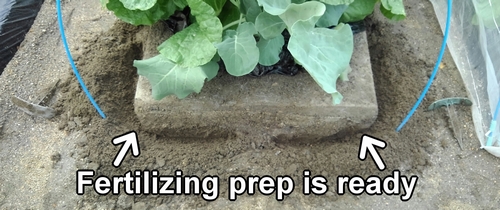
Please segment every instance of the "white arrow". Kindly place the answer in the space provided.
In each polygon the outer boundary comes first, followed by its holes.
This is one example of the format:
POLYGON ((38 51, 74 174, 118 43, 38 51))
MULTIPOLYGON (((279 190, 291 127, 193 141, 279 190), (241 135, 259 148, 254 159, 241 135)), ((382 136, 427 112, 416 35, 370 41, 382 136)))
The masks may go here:
POLYGON ((358 158, 363 161, 366 159, 367 155, 367 151, 371 154, 372 158, 380 171, 382 171, 385 170, 385 164, 383 160, 380 156, 378 152, 375 148, 375 146, 380 147, 378 148, 384 149, 386 146, 386 142, 384 141, 368 135, 364 134, 361 139, 360 147, 359 152, 358 158))
POLYGON ((115 146, 123 143, 122 147, 121 147, 116 156, 113 162, 113 166, 118 167, 120 166, 126 154, 131 148, 132 152, 132 156, 137 157, 141 154, 140 153, 137 135, 135 131, 132 131, 113 138, 112 143, 115 146))

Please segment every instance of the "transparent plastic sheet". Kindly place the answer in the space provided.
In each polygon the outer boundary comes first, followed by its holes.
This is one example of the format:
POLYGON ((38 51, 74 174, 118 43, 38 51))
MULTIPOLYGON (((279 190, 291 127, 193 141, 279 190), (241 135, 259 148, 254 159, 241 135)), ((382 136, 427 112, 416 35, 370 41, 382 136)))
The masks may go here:
MULTIPOLYGON (((490 153, 500 158, 500 148, 499 131, 500 124, 494 127, 494 131, 490 131, 490 124, 496 108, 500 93, 499 85, 500 71, 500 30, 498 26, 500 23, 500 1, 496 0, 454 0, 453 4, 451 24, 449 33, 448 48, 459 70, 469 94, 469 99, 473 102, 472 109, 473 120, 476 132, 482 147, 490 153), (486 146, 487 136, 492 134, 493 132, 493 146, 486 146)), ((431 0, 442 30, 444 30, 446 22, 447 0, 431 0)))
POLYGON ((3 71, 3 70, 7 64, 12 58, 17 51, 17 48, 24 39, 25 35, 33 23, 44 0, 0 0, 0 75, 3 71))

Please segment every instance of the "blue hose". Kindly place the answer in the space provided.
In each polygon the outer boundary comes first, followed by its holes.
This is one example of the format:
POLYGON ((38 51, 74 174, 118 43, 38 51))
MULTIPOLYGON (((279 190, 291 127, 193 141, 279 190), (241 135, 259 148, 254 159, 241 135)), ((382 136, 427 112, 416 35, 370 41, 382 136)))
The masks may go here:
POLYGON ((489 130, 490 132, 488 136, 486 146, 491 146, 493 145, 493 141, 494 133, 497 123, 497 119, 500 109, 500 98, 497 103, 496 109, 495 110, 494 115, 491 121, 489 130))
POLYGON ((82 88, 92 104, 104 120, 106 118, 106 116, 99 107, 89 92, 82 79, 75 65, 69 49, 68 46, 64 30, 64 26, 63 25, 61 8, 60 4, 60 0, 57 0, 56 3, 57 10, 57 14, 60 32, 64 47, 70 63, 74 73, 82 88))
POLYGON ((446 48, 449 30, 451 20, 452 6, 452 0, 448 0, 447 18, 446 23, 445 31, 441 48, 438 58, 433 71, 425 87, 416 103, 415 103, 413 107, 405 118, 397 128, 396 131, 399 132, 412 116, 422 101, 429 89, 439 69, 440 64, 446 48))

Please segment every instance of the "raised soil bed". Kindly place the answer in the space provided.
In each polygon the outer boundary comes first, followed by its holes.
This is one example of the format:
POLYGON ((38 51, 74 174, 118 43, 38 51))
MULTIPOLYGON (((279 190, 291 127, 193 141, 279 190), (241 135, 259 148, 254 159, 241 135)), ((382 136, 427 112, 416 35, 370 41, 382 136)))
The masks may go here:
MULTIPOLYGON (((354 35, 355 48, 351 63, 352 71, 347 82, 338 82, 338 90, 345 97, 340 105, 333 105, 331 95, 325 93, 306 72, 302 72, 292 77, 283 75, 267 75, 257 78, 248 76, 234 77, 220 70, 218 76, 205 84, 200 94, 192 94, 184 99, 178 99, 174 96, 170 96, 158 101, 153 99, 151 95, 151 87, 147 79, 139 76, 134 104, 135 112, 140 120, 144 130, 176 137, 216 137, 225 136, 234 132, 241 132, 245 133, 262 132, 281 139, 314 139, 331 136, 341 132, 351 132, 370 127, 377 117, 378 109, 374 87, 367 40, 365 31, 354 35)), ((148 37, 151 47, 144 45, 144 58, 153 57, 155 52, 154 47, 159 43, 155 39, 164 40, 165 36, 160 25, 160 29, 153 27, 150 32, 143 35, 148 37)))

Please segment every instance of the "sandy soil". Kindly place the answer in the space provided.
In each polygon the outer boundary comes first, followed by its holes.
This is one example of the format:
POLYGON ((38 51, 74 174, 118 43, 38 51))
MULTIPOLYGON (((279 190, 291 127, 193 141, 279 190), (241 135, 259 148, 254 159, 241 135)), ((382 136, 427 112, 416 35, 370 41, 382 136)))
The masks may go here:
POLYGON ((100 9, 98 2, 66 1, 64 7, 67 35, 78 67, 88 87, 109 118, 102 120, 81 90, 68 65, 58 34, 53 1, 47 1, 21 48, 0 78, 0 209, 28 208, 42 209, 153 209, 206 207, 215 209, 256 208, 285 208, 398 209, 411 207, 417 209, 496 209, 500 204, 500 183, 496 180, 500 173, 500 160, 481 150, 472 125, 469 107, 452 107, 455 114, 451 120, 446 109, 424 112, 424 108, 436 100, 448 97, 467 97, 466 92, 459 74, 448 52, 439 75, 420 109, 400 133, 394 131, 415 101, 428 79, 438 53, 442 35, 430 3, 424 0, 407 1, 408 20, 396 23, 385 20, 378 12, 366 21, 379 109, 378 119, 370 129, 361 133, 337 137, 318 142, 281 141, 262 133, 239 133, 223 139, 171 139, 160 133, 144 132, 133 111, 133 100, 137 75, 131 61, 142 58, 142 40, 137 34, 145 27, 134 27, 115 20, 111 14, 100 9), (100 196, 87 186, 84 196, 75 195, 75 174, 78 169, 95 169, 98 176, 122 175, 130 170, 157 170, 163 175, 173 175, 178 168, 186 175, 218 175, 221 181, 219 198, 213 202, 206 202, 200 196, 114 195, 100 196), (384 177, 398 169, 405 176, 415 175, 419 177, 416 191, 410 201, 402 202, 399 196, 337 195, 333 190, 321 196, 304 196, 301 192, 302 172, 307 169, 314 175, 321 175, 327 178, 330 189, 335 189, 335 178, 342 175, 367 177, 373 175, 384 177), (233 175, 268 175, 272 176, 289 175, 296 181, 296 191, 279 203, 274 197, 259 194, 242 196, 235 202, 227 200, 227 178, 233 175), (42 98, 58 79, 57 94, 51 105, 59 112, 54 119, 33 118, 23 113, 10 102, 10 96, 15 95, 34 102, 42 98), (365 133, 385 140, 389 146, 380 152, 387 166, 386 171, 379 171, 370 159, 362 162, 357 158, 360 138, 365 133), (127 157, 118 169, 111 164, 119 148, 111 144, 112 138, 132 130, 138 132, 141 154, 139 158, 127 157), (463 150, 459 147, 456 138, 463 138, 463 150), (458 126, 453 130, 451 121, 458 126))

